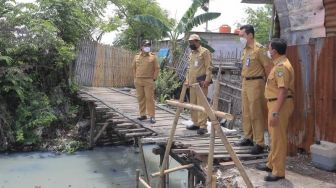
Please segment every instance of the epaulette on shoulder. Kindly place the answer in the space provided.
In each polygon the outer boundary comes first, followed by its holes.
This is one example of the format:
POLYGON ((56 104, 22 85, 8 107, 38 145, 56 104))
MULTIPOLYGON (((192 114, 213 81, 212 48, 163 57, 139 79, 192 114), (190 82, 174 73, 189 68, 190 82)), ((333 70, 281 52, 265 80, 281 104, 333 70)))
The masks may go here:
POLYGON ((256 46, 260 48, 266 48, 264 46, 259 43, 256 43, 256 46))

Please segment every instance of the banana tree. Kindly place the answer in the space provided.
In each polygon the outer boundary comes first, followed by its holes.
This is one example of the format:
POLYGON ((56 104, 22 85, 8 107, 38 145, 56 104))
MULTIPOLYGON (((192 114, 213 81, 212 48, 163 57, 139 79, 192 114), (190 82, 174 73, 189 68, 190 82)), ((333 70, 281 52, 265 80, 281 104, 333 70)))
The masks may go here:
MULTIPOLYGON (((139 22, 147 24, 154 26, 158 28, 162 31, 162 37, 169 37, 170 40, 171 50, 173 54, 173 60, 174 64, 175 64, 180 52, 179 51, 178 41, 178 37, 183 34, 190 32, 193 28, 212 20, 217 18, 222 14, 215 12, 209 12, 203 13, 197 16, 195 14, 199 8, 201 8, 205 0, 193 0, 193 2, 186 12, 184 14, 180 21, 176 25, 170 24, 166 24, 159 19, 153 16, 149 15, 137 15, 134 19, 139 22)), ((202 45, 208 49, 213 52, 215 50, 207 44, 207 41, 202 39, 202 45)), ((184 44, 188 38, 184 34, 184 44)))

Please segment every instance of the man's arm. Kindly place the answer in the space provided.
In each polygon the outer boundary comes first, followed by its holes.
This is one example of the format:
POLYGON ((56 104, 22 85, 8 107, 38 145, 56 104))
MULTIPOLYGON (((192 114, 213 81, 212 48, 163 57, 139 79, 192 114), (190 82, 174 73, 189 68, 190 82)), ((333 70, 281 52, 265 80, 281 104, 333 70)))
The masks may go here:
POLYGON ((158 61, 156 55, 154 58, 154 70, 153 79, 156 80, 157 80, 157 78, 159 74, 160 69, 158 61))
POLYGON ((258 58, 260 62, 264 69, 266 75, 266 79, 267 78, 269 74, 273 67, 273 64, 271 60, 267 55, 267 50, 264 48, 260 49, 260 50, 258 54, 258 58))

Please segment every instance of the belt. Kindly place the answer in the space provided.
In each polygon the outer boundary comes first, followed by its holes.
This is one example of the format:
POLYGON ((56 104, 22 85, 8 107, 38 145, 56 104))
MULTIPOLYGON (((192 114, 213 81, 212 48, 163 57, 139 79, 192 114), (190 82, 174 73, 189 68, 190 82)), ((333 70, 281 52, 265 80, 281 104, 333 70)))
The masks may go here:
MULTIPOLYGON (((276 101, 278 99, 276 98, 271 98, 266 100, 269 102, 276 101)), ((293 96, 289 95, 291 96, 287 96, 286 98, 293 98, 293 96)))
POLYGON ((258 76, 254 77, 245 77, 245 80, 250 80, 263 79, 263 76, 258 76))

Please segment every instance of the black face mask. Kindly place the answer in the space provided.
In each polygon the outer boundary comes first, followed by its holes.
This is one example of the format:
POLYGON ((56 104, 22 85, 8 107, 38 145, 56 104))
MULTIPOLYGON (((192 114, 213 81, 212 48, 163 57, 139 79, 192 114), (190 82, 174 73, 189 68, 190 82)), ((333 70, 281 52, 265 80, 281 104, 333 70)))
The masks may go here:
POLYGON ((191 50, 196 50, 197 48, 195 44, 190 44, 189 46, 191 50))

